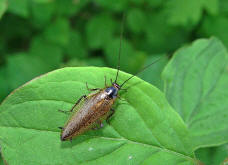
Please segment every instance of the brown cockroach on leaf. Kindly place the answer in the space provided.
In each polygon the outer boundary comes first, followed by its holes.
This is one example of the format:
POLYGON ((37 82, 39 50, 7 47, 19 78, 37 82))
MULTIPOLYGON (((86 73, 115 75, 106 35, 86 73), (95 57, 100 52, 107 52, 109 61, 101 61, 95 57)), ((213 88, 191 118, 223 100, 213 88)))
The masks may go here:
POLYGON ((70 118, 63 127, 59 127, 61 130, 61 138, 60 136, 61 141, 72 140, 72 138, 79 135, 92 128, 95 128, 94 125, 98 125, 103 126, 102 121, 104 118, 107 122, 115 112, 112 108, 112 106, 116 100, 119 96, 118 95, 119 90, 122 90, 123 85, 139 73, 149 67, 153 64, 160 60, 160 58, 145 67, 134 75, 131 76, 127 79, 120 85, 117 82, 119 72, 120 68, 120 59, 121 45, 123 29, 123 24, 122 22, 122 27, 120 41, 120 45, 118 59, 117 71, 115 81, 111 83, 113 84, 111 86, 107 86, 105 77, 105 88, 101 89, 97 88, 93 89, 89 89, 87 83, 86 84, 87 89, 90 91, 97 91, 97 92, 89 94, 88 96, 84 95, 80 97, 80 98, 75 104, 69 112, 73 112, 70 118))

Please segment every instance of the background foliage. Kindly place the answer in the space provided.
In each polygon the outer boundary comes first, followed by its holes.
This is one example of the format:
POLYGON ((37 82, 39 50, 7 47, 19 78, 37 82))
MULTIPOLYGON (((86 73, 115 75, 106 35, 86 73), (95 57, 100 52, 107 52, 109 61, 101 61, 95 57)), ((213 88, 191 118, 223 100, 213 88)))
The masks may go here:
MULTIPOLYGON (((197 38, 215 36, 221 40, 226 47, 228 47, 228 0, 193 0, 189 1, 177 0, 119 0, 115 1, 99 0, 90 1, 86 0, 21 0, 0 0, 0 99, 3 100, 11 91, 35 77, 58 68, 69 66, 102 66, 115 67, 117 62, 117 57, 119 46, 119 38, 122 16, 122 12, 126 15, 122 53, 121 60, 121 69, 130 73, 135 73, 143 66, 153 61, 159 57, 171 54, 180 47, 190 43, 197 38)), ((208 164, 220 164, 227 156, 227 144, 223 146, 201 149, 196 152, 197 158, 208 164)), ((139 76, 149 82, 163 90, 163 83, 160 77, 161 72, 169 60, 167 57, 158 62, 150 69, 139 76)))

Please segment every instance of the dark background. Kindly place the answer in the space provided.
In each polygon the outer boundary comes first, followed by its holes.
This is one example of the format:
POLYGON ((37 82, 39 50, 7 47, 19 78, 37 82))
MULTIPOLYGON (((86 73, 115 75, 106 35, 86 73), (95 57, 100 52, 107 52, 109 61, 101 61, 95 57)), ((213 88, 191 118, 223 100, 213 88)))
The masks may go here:
MULTIPOLYGON (((144 66, 163 56, 165 57, 146 71, 139 76, 162 90, 162 81, 160 78, 160 74, 163 68, 169 60, 168 56, 172 55, 177 49, 199 38, 205 37, 216 36, 223 42, 225 46, 228 46, 228 0, 193 0, 189 1, 179 0, 98 0, 91 1, 85 0, 3 0, 0 3, 0 102, 13 90, 35 77, 58 68, 69 66, 99 66, 116 67, 120 38, 122 17, 124 12, 126 17, 124 24, 124 34, 122 43, 121 62, 121 69, 132 74, 144 66)), ((204 163, 207 158, 218 150, 218 148, 210 148, 210 149, 198 151, 200 159, 204 159, 204 163)), ((223 146, 221 153, 221 159, 225 158, 228 148, 223 146)))

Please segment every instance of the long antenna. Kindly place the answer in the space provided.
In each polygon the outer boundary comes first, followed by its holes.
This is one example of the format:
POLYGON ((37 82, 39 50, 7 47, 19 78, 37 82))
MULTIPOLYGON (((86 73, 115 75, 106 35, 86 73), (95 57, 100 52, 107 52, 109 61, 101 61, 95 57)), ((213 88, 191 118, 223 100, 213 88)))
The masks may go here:
POLYGON ((148 68, 152 65, 156 63, 161 59, 164 57, 160 57, 160 58, 156 60, 150 64, 146 66, 142 69, 136 73, 136 74, 131 76, 120 85, 120 88, 122 88, 125 83, 140 73, 148 68))
POLYGON ((121 26, 120 42, 119 50, 118 59, 117 71, 115 81, 116 84, 117 82, 117 80, 120 68, 120 59, 122 44, 123 32, 124 28, 125 14, 123 14, 121 26))

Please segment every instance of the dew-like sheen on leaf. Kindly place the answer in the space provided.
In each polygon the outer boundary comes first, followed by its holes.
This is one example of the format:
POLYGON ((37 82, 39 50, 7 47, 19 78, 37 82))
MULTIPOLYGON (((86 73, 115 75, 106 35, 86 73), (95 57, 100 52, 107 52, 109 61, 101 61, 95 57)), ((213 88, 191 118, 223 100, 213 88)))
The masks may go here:
MULTIPOLYGON (((123 100, 119 100, 113 107, 116 111, 109 124, 105 123, 103 128, 95 131, 89 131, 73 139, 72 143, 68 141, 64 142, 60 141, 60 131, 58 127, 63 126, 69 116, 58 111, 60 109, 69 110, 81 95, 89 93, 86 89, 85 82, 88 82, 90 88, 100 87, 104 88, 104 75, 106 75, 108 80, 115 77, 116 70, 107 68, 87 67, 77 68, 65 68, 54 71, 37 78, 29 82, 16 90, 4 100, 0 108, 0 144, 2 153, 4 158, 8 164, 13 165, 23 164, 30 165, 38 164, 45 165, 94 164, 104 165, 111 164, 129 164, 133 165, 140 164, 154 164, 165 165, 169 162, 176 164, 187 165, 194 164, 192 149, 189 134, 183 121, 179 115, 170 106, 163 95, 158 89, 136 77, 129 81, 124 88, 128 88, 128 91, 121 91, 120 95, 123 100)), ((118 82, 122 82, 131 75, 120 71, 118 82)))

